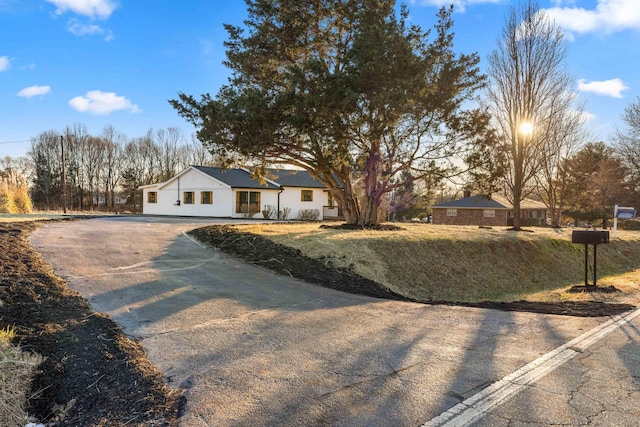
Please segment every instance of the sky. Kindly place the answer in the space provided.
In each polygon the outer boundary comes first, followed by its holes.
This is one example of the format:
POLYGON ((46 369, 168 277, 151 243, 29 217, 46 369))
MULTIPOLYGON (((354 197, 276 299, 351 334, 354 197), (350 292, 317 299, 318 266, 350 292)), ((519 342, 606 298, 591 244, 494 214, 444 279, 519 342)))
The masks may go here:
MULTIPOLYGON (((245 1, 239 0, 0 0, 0 157, 28 155, 31 139, 48 130, 61 131, 76 124, 84 124, 90 134, 98 135, 109 125, 131 138, 142 136, 150 129, 181 128, 188 142, 196 130, 177 114, 167 101, 181 92, 199 97, 203 92, 215 95, 231 73, 222 63, 225 58, 223 43, 228 38, 222 24, 240 25, 247 16, 245 1)), ((611 141, 616 129, 624 127, 621 118, 625 108, 640 97, 640 0, 538 0, 539 7, 547 12, 565 32, 567 43, 567 70, 575 80, 579 103, 584 103, 588 129, 594 141, 611 141)), ((481 69, 486 70, 488 56, 496 47, 510 7, 518 3, 514 0, 407 0, 410 21, 426 30, 435 24, 438 8, 451 3, 455 4, 454 25, 456 51, 464 53, 478 52, 481 69)))

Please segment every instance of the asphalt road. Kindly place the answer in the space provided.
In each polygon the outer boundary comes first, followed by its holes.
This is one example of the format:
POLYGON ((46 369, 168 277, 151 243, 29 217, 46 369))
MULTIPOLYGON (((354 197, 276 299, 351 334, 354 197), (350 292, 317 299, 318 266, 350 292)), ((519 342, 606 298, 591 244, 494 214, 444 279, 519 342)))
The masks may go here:
MULTIPOLYGON (((187 388, 188 404, 181 424, 186 427, 255 425, 420 426, 512 373, 608 320, 429 305, 382 300, 347 294, 308 284, 236 260, 198 243, 183 233, 188 230, 220 221, 182 218, 115 217, 44 225, 31 236, 32 244, 70 286, 89 300, 96 311, 108 313, 130 335, 140 338, 151 359, 172 386, 187 388)), ((586 371, 577 385, 565 385, 568 391, 587 383, 592 377, 585 358, 592 350, 586 350, 535 383, 548 385, 544 391, 528 387, 475 421, 480 425, 508 425, 512 416, 527 426, 526 414, 541 415, 534 425, 554 411, 557 420, 571 424, 573 403, 565 394, 555 400, 557 390, 571 379, 575 369, 586 371), (535 411, 529 406, 533 401, 542 406, 535 411)), ((613 350, 620 393, 638 399, 638 318, 602 339, 618 339, 619 349, 613 350)), ((592 358, 594 365, 613 363, 592 358)))

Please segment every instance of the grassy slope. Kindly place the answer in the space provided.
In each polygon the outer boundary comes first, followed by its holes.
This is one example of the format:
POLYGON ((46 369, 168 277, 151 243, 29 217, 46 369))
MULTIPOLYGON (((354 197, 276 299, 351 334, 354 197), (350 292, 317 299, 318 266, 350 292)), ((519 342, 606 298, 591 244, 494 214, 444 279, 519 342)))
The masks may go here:
POLYGON ((239 226, 240 229, 262 235, 282 244, 293 247, 312 257, 322 259, 337 266, 353 268, 358 274, 384 284, 396 292, 418 299, 444 300, 469 302, 486 300, 503 301, 526 299, 546 301, 562 299, 602 299, 633 303, 640 284, 640 252, 640 232, 619 231, 616 239, 609 244, 598 246, 598 285, 605 286, 612 284, 624 292, 607 295, 576 295, 563 292, 563 288, 584 283, 584 246, 571 243, 571 229, 534 228, 532 232, 511 232, 502 228, 484 229, 473 227, 434 226, 427 224, 402 224, 404 231, 360 231, 321 229, 317 223, 306 224, 260 224, 239 226))

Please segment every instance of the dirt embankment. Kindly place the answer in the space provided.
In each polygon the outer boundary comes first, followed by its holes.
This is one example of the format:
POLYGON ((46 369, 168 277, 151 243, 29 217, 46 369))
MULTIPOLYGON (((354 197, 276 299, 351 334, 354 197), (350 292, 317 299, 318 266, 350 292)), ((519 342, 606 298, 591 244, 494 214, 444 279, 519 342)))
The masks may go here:
POLYGON ((56 277, 28 243, 28 234, 39 225, 32 223, 0 223, 0 327, 14 326, 17 335, 15 341, 23 350, 38 353, 46 357, 32 385, 32 397, 28 413, 43 422, 53 421, 58 426, 177 426, 178 414, 181 402, 181 392, 170 389, 164 384, 161 373, 150 363, 140 344, 126 337, 118 326, 106 316, 92 312, 87 301, 67 287, 65 282, 56 277))
POLYGON ((190 234, 202 241, 245 261, 271 269, 282 274, 287 274, 307 282, 342 291, 382 298, 437 304, 456 305, 514 311, 522 311, 588 317, 608 316, 622 313, 635 308, 634 305, 606 303, 594 301, 554 302, 531 302, 527 301, 501 302, 461 303, 445 301, 436 301, 430 300, 418 301, 396 293, 378 283, 360 276, 347 268, 339 268, 332 265, 330 260, 313 259, 303 255, 301 251, 272 241, 259 235, 241 231, 231 226, 215 225, 193 230, 190 234))

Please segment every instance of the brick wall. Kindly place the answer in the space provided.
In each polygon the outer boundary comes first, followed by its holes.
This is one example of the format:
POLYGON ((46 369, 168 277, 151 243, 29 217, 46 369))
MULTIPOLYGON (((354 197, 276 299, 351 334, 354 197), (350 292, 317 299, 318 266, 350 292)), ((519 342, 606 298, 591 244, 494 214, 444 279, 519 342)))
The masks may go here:
POLYGON ((433 224, 454 225, 502 226, 507 226, 507 213, 503 210, 495 210, 495 217, 483 217, 483 209, 457 209, 457 216, 446 216, 447 209, 443 208, 433 208, 432 211, 433 218, 432 219, 433 224))

